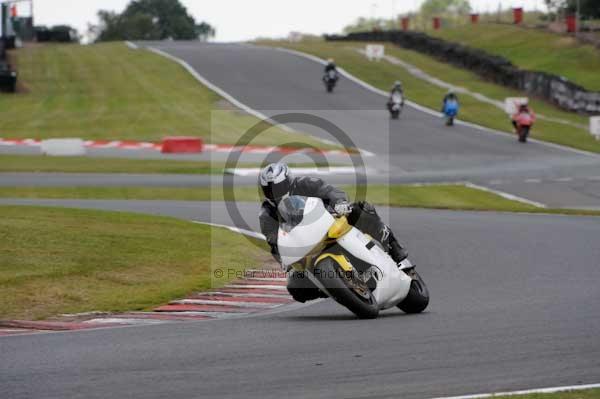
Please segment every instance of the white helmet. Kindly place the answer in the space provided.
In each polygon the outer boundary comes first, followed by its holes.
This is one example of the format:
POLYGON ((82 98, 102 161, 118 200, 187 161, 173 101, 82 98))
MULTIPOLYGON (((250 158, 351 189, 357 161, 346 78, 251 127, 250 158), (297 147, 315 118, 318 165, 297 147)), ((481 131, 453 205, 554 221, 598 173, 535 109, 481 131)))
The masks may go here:
POLYGON ((288 167, 285 163, 272 163, 267 166, 260 172, 258 180, 264 195, 268 200, 275 204, 279 202, 282 198, 288 194, 291 186, 292 179, 290 171, 288 167))

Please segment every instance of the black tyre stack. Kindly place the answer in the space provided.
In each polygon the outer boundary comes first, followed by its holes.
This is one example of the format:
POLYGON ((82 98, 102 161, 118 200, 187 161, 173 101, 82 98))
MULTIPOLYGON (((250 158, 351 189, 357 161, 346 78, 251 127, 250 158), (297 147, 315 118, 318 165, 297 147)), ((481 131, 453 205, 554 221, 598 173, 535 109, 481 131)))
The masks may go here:
POLYGON ((7 60, 6 48, 9 48, 7 39, 0 39, 0 91, 7 92, 16 92, 17 73, 13 71, 10 65, 7 60))

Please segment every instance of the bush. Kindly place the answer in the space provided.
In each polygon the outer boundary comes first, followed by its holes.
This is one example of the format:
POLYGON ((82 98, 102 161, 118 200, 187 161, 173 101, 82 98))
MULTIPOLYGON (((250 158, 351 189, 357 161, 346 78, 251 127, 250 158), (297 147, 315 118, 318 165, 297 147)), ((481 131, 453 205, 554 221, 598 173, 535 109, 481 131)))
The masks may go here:
POLYGON ((36 40, 39 42, 50 42, 71 43, 75 43, 79 42, 79 38, 77 30, 69 26, 65 25, 58 25, 51 28, 47 28, 46 26, 35 26, 35 32, 36 40))

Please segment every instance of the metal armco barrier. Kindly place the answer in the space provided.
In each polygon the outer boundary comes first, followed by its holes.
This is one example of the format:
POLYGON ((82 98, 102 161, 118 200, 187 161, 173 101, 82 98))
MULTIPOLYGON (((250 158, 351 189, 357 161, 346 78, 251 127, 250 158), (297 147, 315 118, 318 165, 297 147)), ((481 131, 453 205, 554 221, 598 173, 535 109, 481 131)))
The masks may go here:
POLYGON ((324 37, 331 41, 365 41, 388 42, 429 55, 459 67, 468 69, 488 80, 502 85, 525 91, 533 96, 540 97, 566 110, 580 113, 595 114, 600 113, 600 92, 593 92, 573 83, 562 77, 547 73, 520 69, 503 57, 495 56, 483 51, 440 39, 431 37, 426 34, 418 32, 395 31, 363 32, 350 33, 344 36, 333 35, 324 37))

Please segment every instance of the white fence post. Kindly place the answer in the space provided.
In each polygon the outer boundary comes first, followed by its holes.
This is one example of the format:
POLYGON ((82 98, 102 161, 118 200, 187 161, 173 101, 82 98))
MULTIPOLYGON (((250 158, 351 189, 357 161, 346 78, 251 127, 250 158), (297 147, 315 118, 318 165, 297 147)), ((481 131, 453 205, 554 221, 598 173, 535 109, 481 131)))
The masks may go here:
POLYGON ((592 116, 594 117, 590 117, 590 133, 596 137, 596 139, 600 140, 600 116, 592 116))

